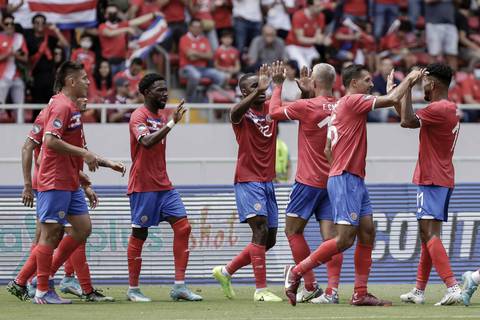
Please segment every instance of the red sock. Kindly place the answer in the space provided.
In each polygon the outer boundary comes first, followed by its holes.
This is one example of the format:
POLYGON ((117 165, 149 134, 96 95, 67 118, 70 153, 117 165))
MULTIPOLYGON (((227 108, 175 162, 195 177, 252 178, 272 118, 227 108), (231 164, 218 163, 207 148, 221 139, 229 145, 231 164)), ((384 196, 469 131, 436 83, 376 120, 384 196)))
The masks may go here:
POLYGON ((36 254, 37 262, 37 289, 44 292, 48 291, 49 285, 48 287, 48 282, 52 264, 53 254, 54 249, 48 245, 44 245, 38 244, 35 250, 36 254))
POLYGON ((30 254, 24 265, 22 267, 15 280, 15 281, 18 285, 25 286, 28 280, 34 275, 37 268, 36 257, 35 250, 36 244, 32 244, 30 250, 30 254))
POLYGON ((127 254, 128 260, 129 282, 130 287, 138 287, 139 282, 139 278, 141 270, 142 260, 141 256, 143 245, 146 240, 139 239, 133 236, 130 236, 128 245, 127 254))
POLYGON ((189 239, 191 231, 191 227, 187 218, 185 218, 173 223, 172 228, 174 233, 173 248, 174 255, 175 273, 175 281, 184 281, 189 258, 189 239))
POLYGON ((419 291, 420 290, 424 291, 427 285, 427 284, 432 267, 432 260, 428 251, 427 245, 423 243, 422 242, 421 250, 421 254, 418 266, 417 274, 416 287, 419 291))
MULTIPOLYGON (((68 258, 64 265, 65 277, 73 277, 74 275, 74 269, 72 261, 72 257, 68 258)), ((78 251, 78 248, 77 249, 78 251)))
POLYGON ((354 292, 361 296, 365 295, 368 292, 367 287, 369 275, 371 269, 372 261, 372 254, 373 246, 357 243, 354 257, 355 271, 355 277, 354 292))
POLYGON ((335 239, 332 239, 325 241, 309 256, 301 262, 294 267, 292 271, 297 274, 302 275, 316 267, 320 265, 329 261, 335 254, 339 253, 335 239))
POLYGON ((51 267, 51 271, 50 275, 53 277, 58 270, 66 261, 70 256, 81 244, 74 239, 70 235, 66 235, 60 242, 55 252, 52 262, 51 267))
POLYGON ((86 257, 86 245, 87 244, 83 243, 74 251, 69 259, 71 262, 78 278, 79 283, 82 289, 83 293, 88 294, 92 292, 93 290, 90 273, 89 266, 86 257))
POLYGON ((441 240, 437 237, 434 237, 427 242, 427 247, 434 266, 439 276, 443 280, 447 287, 450 287, 457 284, 455 277, 451 269, 450 262, 441 240))
POLYGON ((343 262, 343 253, 339 253, 335 255, 334 255, 330 261, 326 263, 328 278, 328 283, 326 291, 326 294, 331 295, 332 295, 333 290, 331 289, 338 289, 341 270, 343 262))
POLYGON ((256 286, 257 289, 267 288, 266 273, 266 258, 265 256, 266 250, 265 246, 260 245, 252 243, 250 246, 250 257, 255 278, 256 286))
MULTIPOLYGON (((307 243, 303 234, 293 234, 288 237, 289 244, 290 246, 295 263, 298 264, 308 257, 310 254, 310 249, 307 243)), ((314 272, 311 270, 303 274, 305 285, 305 289, 309 291, 313 291, 316 286, 316 281, 314 272)))
POLYGON ((250 243, 236 256, 228 263, 226 267, 225 267, 227 272, 231 275, 232 275, 238 270, 245 266, 250 264, 251 263, 250 252, 250 247, 254 244, 250 243))

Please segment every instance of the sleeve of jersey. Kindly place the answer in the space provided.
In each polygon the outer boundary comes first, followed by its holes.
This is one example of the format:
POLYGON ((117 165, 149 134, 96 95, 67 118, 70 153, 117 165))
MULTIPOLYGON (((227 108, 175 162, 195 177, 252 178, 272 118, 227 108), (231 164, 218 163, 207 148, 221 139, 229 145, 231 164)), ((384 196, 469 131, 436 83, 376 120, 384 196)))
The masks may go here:
POLYGON ((367 113, 373 110, 375 106, 376 97, 372 95, 357 94, 349 98, 349 102, 350 102, 352 110, 360 114, 367 113))
POLYGON ((32 128, 30 132, 29 133, 28 138, 30 139, 37 144, 40 145, 42 140, 43 134, 43 123, 37 122, 37 119, 34 123, 32 128))
POLYGON ((417 118, 420 120, 421 126, 425 126, 441 124, 445 121, 445 118, 442 112, 443 109, 438 108, 437 107, 435 111, 431 106, 427 106, 426 108, 418 110, 416 113, 417 118))
POLYGON ((129 124, 131 134, 135 136, 136 140, 139 141, 144 136, 148 135, 149 131, 148 132, 148 127, 144 118, 141 114, 135 113, 133 114, 129 124))
POLYGON ((64 106, 60 106, 52 106, 45 122, 45 134, 50 134, 55 136, 58 138, 62 139, 64 133, 69 124, 70 116, 70 111, 68 107, 64 106))

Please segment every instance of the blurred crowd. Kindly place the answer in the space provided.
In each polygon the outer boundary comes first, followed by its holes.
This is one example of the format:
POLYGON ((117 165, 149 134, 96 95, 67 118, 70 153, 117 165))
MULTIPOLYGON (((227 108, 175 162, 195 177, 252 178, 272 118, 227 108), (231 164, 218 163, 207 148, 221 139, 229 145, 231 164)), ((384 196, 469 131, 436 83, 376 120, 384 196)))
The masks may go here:
MULTIPOLYGON (((447 62, 457 73, 451 87, 451 99, 459 103, 480 104, 480 52, 480 37, 479 0, 191 0, 99 0, 97 7, 97 27, 61 30, 40 12, 31 18, 32 28, 24 28, 16 22, 22 13, 18 10, 26 0, 17 0, 12 4, 5 0, 0 2, 2 12, 0 40, 0 103, 47 103, 55 90, 54 83, 55 70, 65 59, 78 60, 84 64, 91 81, 89 103, 133 104, 142 102, 142 97, 138 94, 137 83, 146 72, 155 71, 166 75, 172 88, 178 89, 178 99, 185 98, 187 102, 234 103, 240 94, 235 90, 238 77, 243 73, 256 71, 260 65, 278 60, 286 60, 288 73, 281 96, 286 102, 299 99, 300 93, 295 80, 303 66, 309 67, 318 62, 327 62, 335 66, 339 74, 342 68, 351 63, 365 64, 374 74, 374 94, 385 94, 386 77, 393 67, 398 82, 413 66, 426 64, 438 60, 447 62), (143 58, 129 58, 138 38, 160 16, 168 23, 169 36, 143 58)), ((107 112, 108 122, 128 122, 132 109, 112 109, 107 112)), ((395 115, 386 111, 373 113, 368 120, 380 122, 396 121, 395 115)), ((14 110, 0 109, 0 122, 15 122, 16 114, 14 110)), ((463 120, 473 122, 480 120, 478 110, 464 111, 463 120)), ((100 116, 98 110, 92 110, 84 115, 84 122, 98 122, 100 116)), ((413 99, 417 102, 423 102, 422 87, 417 87, 413 99)), ((340 97, 345 91, 338 76, 335 94, 340 97)), ((25 114, 26 121, 31 121, 38 112, 34 110, 25 114)))

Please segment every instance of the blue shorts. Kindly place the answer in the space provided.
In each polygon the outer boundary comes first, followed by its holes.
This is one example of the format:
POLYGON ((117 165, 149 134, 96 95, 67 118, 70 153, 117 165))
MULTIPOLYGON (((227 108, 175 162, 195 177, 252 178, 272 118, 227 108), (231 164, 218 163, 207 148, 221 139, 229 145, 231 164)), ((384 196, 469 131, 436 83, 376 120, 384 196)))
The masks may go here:
POLYGON ((364 179, 344 171, 343 175, 329 177, 327 187, 329 196, 333 209, 333 215, 335 224, 340 224, 358 226, 361 217, 371 215, 373 211, 370 202, 368 191, 365 185, 364 179))
POLYGON ((275 194, 274 187, 272 182, 243 182, 234 184, 235 196, 240 222, 245 223, 247 219, 256 216, 263 216, 267 217, 268 227, 271 228, 278 228, 278 209, 275 194))
POLYGON ((443 221, 448 221, 448 210, 450 198, 454 189, 446 187, 430 185, 419 185, 417 191, 417 213, 416 211, 417 220, 427 219, 443 221))
POLYGON ((313 187, 297 182, 295 182, 291 191, 288 204, 286 210, 286 216, 298 217, 308 221, 314 213, 317 221, 324 220, 333 220, 332 211, 327 189, 313 187))
POLYGON ((187 216, 186 210, 179 194, 175 189, 170 190, 149 192, 135 192, 129 195, 130 202, 132 227, 140 228, 145 227, 157 226, 160 222, 165 221, 169 218, 182 218, 187 216))
POLYGON ((37 199, 37 206, 36 208, 38 220, 43 223, 58 223, 66 226, 70 226, 66 220, 67 215, 81 215, 88 214, 88 207, 85 198, 85 194, 82 188, 75 191, 53 190, 38 192, 37 199))

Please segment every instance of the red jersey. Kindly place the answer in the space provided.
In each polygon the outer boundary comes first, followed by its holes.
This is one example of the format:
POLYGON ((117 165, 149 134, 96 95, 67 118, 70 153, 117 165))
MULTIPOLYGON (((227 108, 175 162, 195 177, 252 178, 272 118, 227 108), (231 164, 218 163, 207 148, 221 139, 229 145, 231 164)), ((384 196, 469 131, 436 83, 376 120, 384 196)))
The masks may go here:
POLYGON ((368 112, 374 109, 376 99, 374 96, 363 94, 354 94, 345 96, 339 100, 332 113, 331 124, 329 128, 329 136, 331 140, 332 148, 332 163, 329 176, 336 176, 340 175, 345 171, 363 178, 365 177, 366 158, 367 150, 367 130, 366 125, 368 112))
MULTIPOLYGON (((28 55, 28 50, 26 42, 23 35, 19 33, 15 33, 12 35, 8 35, 4 33, 0 33, 0 55, 6 54, 12 51, 16 52, 20 50, 28 55)), ((9 56, 4 59, 0 61, 0 78, 3 79, 12 80, 19 77, 20 73, 17 67, 16 62, 14 56, 9 56)))
POLYGON ((141 79, 143 78, 144 74, 143 72, 138 73, 140 74, 135 75, 131 74, 130 70, 126 68, 126 70, 119 72, 114 76, 113 81, 114 83, 116 79, 123 78, 128 80, 129 88, 131 94, 138 93, 138 85, 141 79))
POLYGON ((462 90, 463 95, 471 95, 473 99, 477 100, 475 101, 480 101, 480 81, 476 79, 474 75, 473 74, 469 74, 464 80, 460 82, 461 92, 462 90))
MULTIPOLYGON (((44 145, 38 173, 38 191, 58 190, 75 191, 80 187, 79 178, 79 172, 83 167, 83 157, 57 153, 44 145)), ((62 93, 60 93, 52 97, 45 111, 44 134, 51 134, 69 144, 82 148, 84 147, 83 126, 81 120, 81 115, 77 105, 62 93)))
POLYGON ((421 124, 419 137, 420 141, 419 146, 419 155, 413 179, 413 183, 420 185, 433 185, 446 187, 450 188, 454 188, 454 168, 452 159, 456 142, 458 137, 460 126, 460 122, 459 113, 456 104, 447 100, 443 100, 430 103, 427 107, 416 112, 421 124))
POLYGON ((213 1, 214 0, 193 0, 193 5, 197 7, 197 9, 198 9, 194 15, 194 18, 201 20, 213 20, 212 11, 214 6, 213 1))
POLYGON ((141 144, 140 139, 144 136, 151 134, 159 130, 167 124, 168 118, 171 113, 171 110, 159 110, 158 114, 154 114, 144 106, 138 108, 132 113, 129 124, 130 136, 130 145, 132 164, 129 177, 128 190, 128 194, 136 192, 148 192, 170 190, 173 188, 166 171, 166 161, 165 157, 166 149, 166 138, 151 147, 147 148, 141 144))
POLYGON ((353 16, 362 17, 366 17, 367 15, 367 0, 346 0, 343 9, 344 14, 348 14, 353 16))
POLYGON ((236 63, 240 61, 240 55, 238 50, 232 46, 230 47, 226 47, 222 45, 220 46, 219 46, 215 52, 214 59, 217 64, 222 67, 235 67, 236 63))
POLYGON ((215 8, 213 12, 212 11, 212 16, 215 22, 215 28, 218 29, 227 28, 231 28, 233 24, 232 21, 232 5, 231 0, 226 0, 223 5, 219 6, 215 6, 215 8))
POLYGON ((103 35, 103 31, 106 29, 116 29, 121 28, 128 27, 128 22, 126 21, 114 24, 108 21, 99 25, 99 37, 100 43, 102 50, 102 57, 106 59, 116 58, 120 58, 125 59, 127 55, 127 38, 126 34, 116 35, 118 36, 108 37, 103 35))
POLYGON ((85 50, 81 48, 78 48, 73 50, 71 58, 72 61, 77 61, 83 64, 85 70, 87 74, 91 77, 93 73, 93 69, 96 61, 95 54, 93 51, 89 50, 85 51, 85 50))
POLYGON ((44 130, 45 114, 46 109, 42 109, 36 118, 34 122, 31 130, 29 133, 28 138, 32 140, 36 145, 34 152, 33 162, 34 164, 34 169, 32 179, 32 189, 37 190, 37 181, 38 167, 37 160, 40 153, 42 142, 44 130))
POLYGON ((235 183, 242 182, 271 182, 275 177, 276 139, 277 121, 267 121, 266 117, 269 112, 268 102, 266 102, 261 112, 249 109, 242 118, 239 123, 232 123, 237 142, 239 146, 236 169, 234 180, 235 183))
MULTIPOLYGON (((151 1, 139 0, 131 0, 131 5, 133 5, 137 6, 138 10, 136 14, 136 17, 142 16, 151 13, 159 12, 160 11, 160 7, 156 2, 156 0, 151 1)), ((150 25, 152 21, 148 21, 138 26, 143 30, 147 29, 150 25)))
POLYGON ((185 7, 184 3, 180 0, 170 0, 165 6, 161 8, 161 12, 164 14, 165 18, 168 23, 177 22, 185 22, 185 7))
POLYGON ((326 188, 330 167, 324 152, 331 111, 335 105, 336 99, 333 97, 325 97, 321 96, 310 99, 304 99, 298 100, 287 106, 281 107, 281 91, 279 86, 274 90, 270 104, 271 118, 277 120, 299 120, 298 141, 298 156, 297 171, 295 180, 303 184, 318 188, 326 188))
POLYGON ((194 35, 189 32, 182 36, 180 40, 179 49, 179 64, 181 68, 187 65, 191 65, 199 67, 206 67, 208 64, 208 60, 204 59, 190 60, 187 56, 187 51, 192 50, 199 51, 205 53, 211 51, 211 47, 209 41, 205 36, 201 35, 197 37, 193 36, 194 35))
POLYGON ((306 47, 310 47, 313 45, 306 45, 299 42, 295 33, 295 30, 302 29, 304 37, 314 37, 318 29, 323 29, 325 22, 325 16, 321 13, 316 16, 307 16, 305 8, 304 10, 300 10, 294 13, 292 20, 292 28, 289 33, 286 40, 286 45, 294 45, 306 47))

